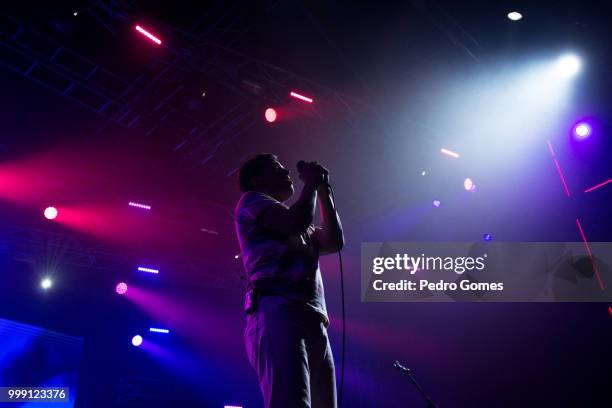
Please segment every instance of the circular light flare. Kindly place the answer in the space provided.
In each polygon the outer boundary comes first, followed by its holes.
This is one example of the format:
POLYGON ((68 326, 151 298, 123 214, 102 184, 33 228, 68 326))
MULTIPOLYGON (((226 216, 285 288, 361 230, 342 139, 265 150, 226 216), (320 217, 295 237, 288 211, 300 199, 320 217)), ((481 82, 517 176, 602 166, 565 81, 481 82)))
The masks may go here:
POLYGON ((582 122, 574 126, 574 134, 575 138, 580 140, 588 138, 591 134, 592 131, 591 126, 586 123, 582 122))
POLYGON ((128 288, 127 284, 123 282, 121 282, 117 284, 115 289, 117 294, 122 295, 123 295, 127 292, 128 288))
POLYGON ((47 278, 42 279, 40 283, 40 285, 43 289, 47 290, 51 288, 53 286, 53 282, 50 278, 46 277, 47 278))
POLYGON ((441 203, 439 200, 434 200, 432 204, 433 204, 433 206, 437 208, 440 207, 441 203))
POLYGON ((475 186, 473 182, 470 178, 466 178, 464 181, 464 189, 467 191, 473 191, 475 186))
POLYGON ((132 345, 136 347, 138 347, 142 344, 143 340, 142 336, 138 335, 135 335, 132 339, 132 345))
POLYGON ((265 111, 265 118, 267 122, 272 123, 276 121, 278 116, 276 110, 272 108, 267 108, 265 111))
POLYGON ((517 21, 521 20, 523 16, 522 15, 520 12, 514 11, 513 12, 509 12, 507 15, 507 18, 513 21, 517 21))
POLYGON ((556 69, 558 73, 562 76, 567 77, 571 77, 577 74, 580 70, 582 65, 581 61, 577 56, 572 54, 568 54, 563 56, 559 58, 556 64, 556 69))
POLYGON ((58 214, 58 210, 55 207, 51 206, 49 207, 47 207, 44 211, 44 217, 49 220, 52 220, 56 218, 58 214))

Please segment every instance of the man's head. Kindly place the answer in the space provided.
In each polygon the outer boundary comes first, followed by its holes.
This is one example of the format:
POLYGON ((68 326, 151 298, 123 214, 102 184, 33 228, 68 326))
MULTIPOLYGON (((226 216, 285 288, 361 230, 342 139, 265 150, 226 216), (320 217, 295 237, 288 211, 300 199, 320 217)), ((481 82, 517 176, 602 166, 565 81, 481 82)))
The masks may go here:
POLYGON ((274 154, 259 154, 246 161, 241 167, 238 174, 240 189, 242 192, 251 191, 258 191, 269 195, 281 202, 288 200, 294 192, 293 183, 289 175, 291 173, 280 163, 274 154))

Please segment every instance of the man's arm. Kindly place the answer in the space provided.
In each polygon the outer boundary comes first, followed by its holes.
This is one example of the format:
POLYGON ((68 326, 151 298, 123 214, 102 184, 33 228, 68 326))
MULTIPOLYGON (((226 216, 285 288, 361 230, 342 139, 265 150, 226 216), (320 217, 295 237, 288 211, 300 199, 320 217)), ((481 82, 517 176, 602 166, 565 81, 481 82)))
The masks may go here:
POLYGON ((298 200, 288 209, 284 206, 279 204, 271 206, 263 211, 263 213, 259 216, 258 221, 261 225, 270 230, 286 235, 299 235, 304 233, 313 221, 315 211, 317 192, 315 183, 306 183, 303 188, 298 200))
POLYGON ((339 216, 335 210, 330 186, 325 183, 320 185, 317 191, 319 196, 320 211, 321 217, 321 228, 317 228, 314 234, 314 239, 318 244, 320 254, 323 255, 337 252, 343 248, 344 244, 344 237, 341 222, 339 216))

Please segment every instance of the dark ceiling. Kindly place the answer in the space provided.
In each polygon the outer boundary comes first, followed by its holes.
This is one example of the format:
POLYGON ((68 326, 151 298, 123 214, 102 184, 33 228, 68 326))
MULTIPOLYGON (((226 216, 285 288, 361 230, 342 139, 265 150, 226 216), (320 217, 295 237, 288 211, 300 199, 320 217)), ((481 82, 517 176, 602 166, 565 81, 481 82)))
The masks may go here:
MULTIPOLYGON (((414 166, 425 165, 429 156, 420 153, 442 134, 452 134, 453 129, 439 123, 431 113, 441 101, 433 90, 438 79, 451 74, 458 78, 496 60, 512 61, 546 48, 547 52, 576 48, 588 55, 589 79, 582 81, 577 99, 607 122, 611 98, 609 77, 606 73, 610 60, 605 2, 564 2, 416 1, 403 2, 304 2, 294 1, 206 2, 98 1, 66 3, 17 2, 6 7, 2 27, 3 38, 2 115, 5 128, 1 154, 4 160, 56 151, 74 152, 63 164, 70 162, 73 172, 81 174, 92 186, 84 192, 81 184, 64 186, 67 196, 102 195, 118 200, 134 192, 188 217, 193 224, 224 232, 234 249, 230 212, 238 195, 234 172, 246 157, 260 151, 275 151, 288 165, 304 157, 328 163, 346 201, 344 215, 349 224, 384 213, 390 205, 387 186, 396 185, 404 194, 415 180, 404 174, 404 155, 397 144, 407 137, 410 151, 420 152, 414 166), (277 106, 293 119, 270 126, 261 119, 265 106, 277 106), (164 47, 153 46, 133 30, 134 23, 150 27, 164 39, 164 47), (317 98, 313 107, 288 99, 289 89, 299 89, 317 98), (412 123, 419 130, 398 135, 390 128, 398 119, 412 123), (523 11, 524 19, 514 24, 504 14, 516 7, 523 11), (353 181, 360 178, 367 181, 363 187, 353 181), (380 182, 369 178, 379 172, 380 182)), ((599 178, 608 174, 606 165, 588 169, 599 178)), ((398 197, 409 206, 417 195, 398 197)))

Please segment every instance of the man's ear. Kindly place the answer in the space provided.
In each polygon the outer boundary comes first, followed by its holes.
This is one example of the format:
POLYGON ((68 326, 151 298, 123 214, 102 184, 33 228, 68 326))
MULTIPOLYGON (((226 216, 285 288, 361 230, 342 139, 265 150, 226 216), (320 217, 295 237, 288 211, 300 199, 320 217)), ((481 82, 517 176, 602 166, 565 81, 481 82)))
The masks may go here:
POLYGON ((257 190, 262 187, 265 183, 265 178, 262 176, 258 176, 252 176, 251 179, 251 185, 257 190))

